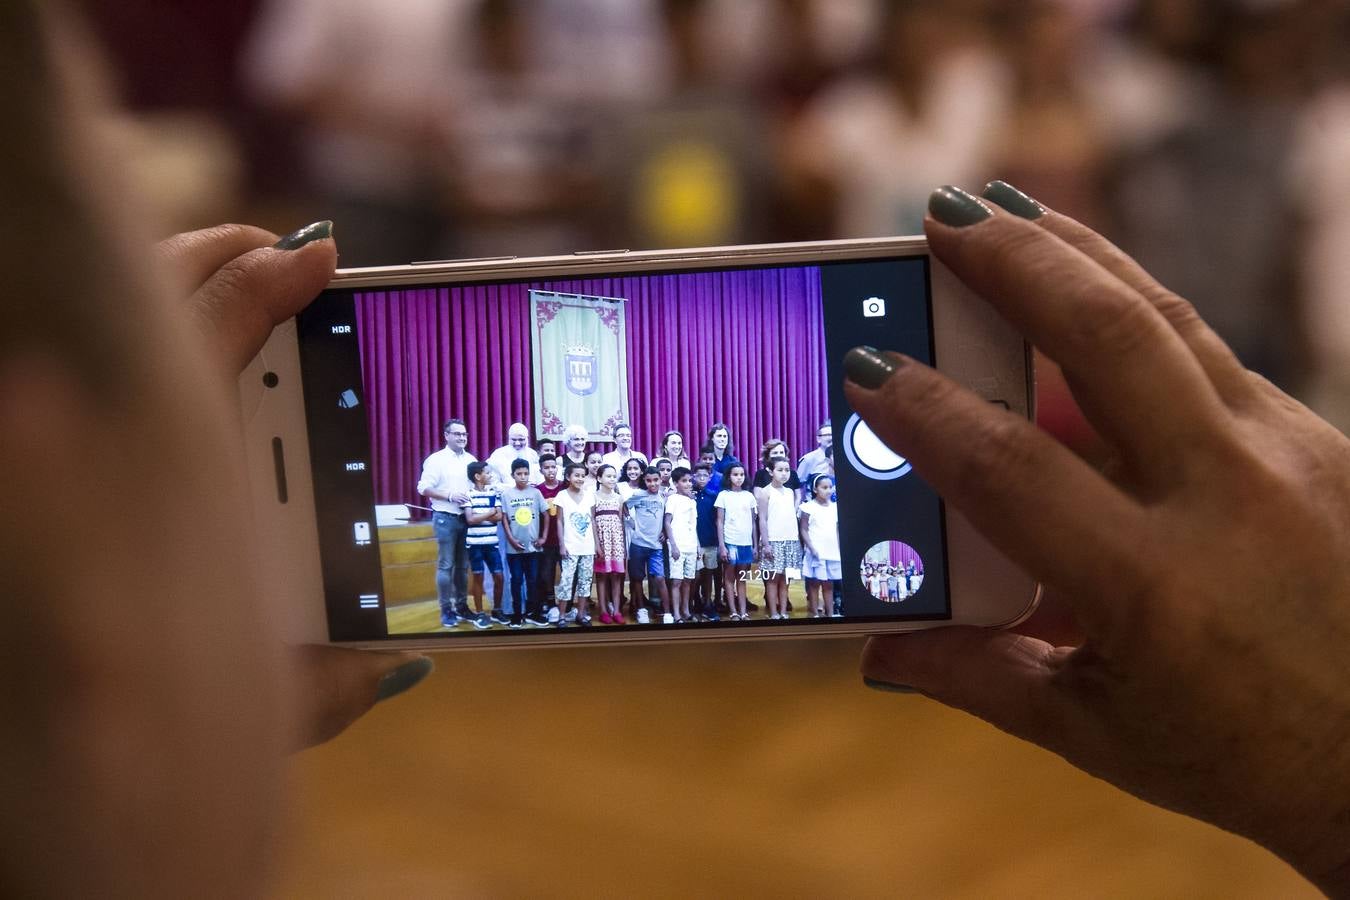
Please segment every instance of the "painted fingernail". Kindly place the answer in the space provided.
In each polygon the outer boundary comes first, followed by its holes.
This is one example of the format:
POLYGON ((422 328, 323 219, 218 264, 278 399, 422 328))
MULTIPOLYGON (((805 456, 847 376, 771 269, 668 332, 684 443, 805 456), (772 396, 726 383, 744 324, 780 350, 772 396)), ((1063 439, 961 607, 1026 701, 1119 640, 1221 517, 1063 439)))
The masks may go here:
POLYGON ((326 239, 332 237, 333 231, 333 222, 329 220, 324 220, 306 226, 285 236, 273 245, 274 249, 289 250, 295 250, 315 241, 326 239))
POLYGON ((907 685, 880 680, 864 675, 863 680, 865 686, 874 690, 892 693, 911 694, 916 694, 919 692, 914 687, 907 685))
POLYGON ((1031 197, 1004 181, 995 180, 988 183, 982 192, 982 196, 1010 213, 1025 219, 1034 220, 1040 218, 1047 210, 1031 197))
POLYGON ((933 191, 929 198, 928 209, 931 215, 941 223, 955 227, 965 227, 985 220, 993 216, 993 211, 978 198, 955 186, 945 185, 933 191))
POLYGON ((419 657, 396 668, 381 678, 376 698, 376 703, 384 701, 410 690, 428 676, 435 666, 429 657, 419 657))
POLYGON ((895 358, 882 355, 875 347, 861 346, 851 349, 846 355, 844 361, 845 375, 852 381, 862 387, 872 390, 878 389, 901 367, 895 358))

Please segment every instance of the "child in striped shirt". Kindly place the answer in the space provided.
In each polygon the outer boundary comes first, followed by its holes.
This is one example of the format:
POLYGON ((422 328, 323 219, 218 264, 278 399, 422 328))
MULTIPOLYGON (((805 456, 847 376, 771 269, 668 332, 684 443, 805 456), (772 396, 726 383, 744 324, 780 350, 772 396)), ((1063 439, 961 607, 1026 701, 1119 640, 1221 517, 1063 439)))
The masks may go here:
POLYGON ((468 465, 467 473, 474 487, 468 492, 470 503, 465 507, 466 535, 465 541, 468 553, 470 580, 469 590, 475 614, 473 622, 476 628, 490 628, 492 620, 483 608, 483 570, 492 575, 494 606, 504 617, 503 594, 503 568, 498 546, 498 524, 503 520, 499 494, 489 487, 491 471, 485 462, 473 462, 468 465))

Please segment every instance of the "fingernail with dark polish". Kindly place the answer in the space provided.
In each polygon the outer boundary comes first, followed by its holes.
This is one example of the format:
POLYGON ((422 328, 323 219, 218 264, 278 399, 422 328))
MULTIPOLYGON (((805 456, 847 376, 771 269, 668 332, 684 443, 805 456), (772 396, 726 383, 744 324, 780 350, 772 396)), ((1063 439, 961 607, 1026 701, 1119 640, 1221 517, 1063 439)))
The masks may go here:
POLYGON ((862 387, 873 390, 880 388, 901 366, 893 357, 883 356, 878 349, 868 346, 854 347, 847 353, 844 360, 845 373, 850 380, 862 387))
POLYGON ((893 693, 912 694, 916 694, 919 692, 914 687, 902 684, 894 683, 865 676, 863 678, 865 686, 874 690, 893 693))
POLYGON ((958 187, 947 185, 937 189, 930 194, 928 208, 931 215, 941 223, 955 227, 969 226, 985 220, 993 216, 993 211, 979 199, 958 187))
POLYGON ((325 220, 304 227, 282 238, 272 246, 276 249, 287 250, 295 250, 315 241, 326 239, 331 237, 333 233, 333 221, 325 220))
POLYGON ((988 183, 982 193, 983 197, 1015 215, 1028 220, 1039 219, 1047 210, 1031 197, 1004 181, 996 180, 988 183))
POLYGON ((396 668, 381 678, 376 698, 376 703, 389 699, 407 691, 422 681, 435 668, 432 660, 427 657, 420 657, 396 668))

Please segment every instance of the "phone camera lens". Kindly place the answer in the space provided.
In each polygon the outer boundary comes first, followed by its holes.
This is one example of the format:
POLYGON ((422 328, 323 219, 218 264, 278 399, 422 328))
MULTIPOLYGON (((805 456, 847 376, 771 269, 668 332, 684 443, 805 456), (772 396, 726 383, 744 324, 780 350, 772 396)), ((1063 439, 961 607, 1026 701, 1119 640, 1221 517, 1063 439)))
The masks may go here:
POLYGON ((276 388, 279 383, 279 378, 275 372, 269 371, 263 374, 262 379, 264 386, 268 388, 276 388))

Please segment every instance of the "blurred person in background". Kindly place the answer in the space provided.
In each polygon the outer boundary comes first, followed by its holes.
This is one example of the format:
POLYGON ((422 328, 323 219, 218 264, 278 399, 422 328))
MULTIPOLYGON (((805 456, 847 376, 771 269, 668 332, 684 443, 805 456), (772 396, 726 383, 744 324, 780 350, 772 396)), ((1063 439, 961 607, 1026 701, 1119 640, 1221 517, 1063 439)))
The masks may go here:
MULTIPOLYGON (((1001 121, 1001 131, 994 138, 995 166, 1000 173, 1066 214, 1100 228, 1104 220, 1103 195, 1108 149, 1101 124, 1102 110, 1095 107, 1084 83, 1085 34, 1090 21, 1066 0, 1028 0, 1024 3, 1005 4, 994 17, 996 46, 1001 47, 1012 78, 1009 104, 1001 121)), ((1092 457, 1100 453, 1100 443, 1078 411, 1058 366, 1037 352, 1037 420, 1082 455, 1092 457)))
POLYGON ((1010 83, 1006 70, 989 48, 980 15, 934 0, 887 0, 881 22, 878 61, 869 72, 826 89, 804 114, 787 151, 794 179, 812 181, 833 211, 836 237, 860 237, 917 233, 921 226, 928 192, 935 180, 961 183, 985 180, 995 159, 995 141, 1009 105, 1010 83))
MULTIPOLYGON (((1307 357, 1294 265, 1297 215, 1289 180, 1295 123, 1305 98, 1309 59, 1304 20, 1313 5, 1304 0, 1273 4, 1251 4, 1216 0, 1201 5, 1203 32, 1188 41, 1203 77, 1200 99, 1179 122, 1121 161, 1112 197, 1122 246, 1163 282, 1188 298, 1246 365, 1287 389, 1298 386, 1307 357)), ((1164 3, 1144 8, 1159 19, 1144 23, 1145 33, 1171 34, 1172 14, 1164 3)))
POLYGON ((331 738, 377 701, 409 688, 430 671, 430 661, 399 653, 365 653, 328 646, 283 647, 291 600, 259 581, 239 427, 237 377, 274 327, 303 308, 332 277, 337 255, 328 221, 283 237, 255 228, 228 225, 151 244, 157 214, 126 179, 119 147, 94 125, 107 115, 95 52, 60 3, 0 3, 0 108, 13 131, 0 166, 0 254, 15 281, 4 294, 6 326, 0 333, 0 460, 11 474, 1 523, 0 560, 10 627, 0 632, 0 663, 8 689, 0 693, 0 780, 6 840, 0 851, 0 892, 7 896, 252 896, 263 891, 273 868, 286 752, 331 738))
POLYGON ((790 157, 784 153, 815 99, 841 76, 843 62, 829 51, 823 27, 821 4, 812 0, 777 0, 772 4, 771 39, 766 42, 764 67, 756 88, 759 100, 770 120, 772 148, 778 160, 781 174, 772 201, 770 240, 817 240, 827 236, 831 224, 833 193, 821 178, 792 166, 790 157))
POLYGON ((126 0, 115 5, 83 0, 77 3, 89 27, 108 50, 104 81, 113 86, 121 102, 117 108, 102 109, 99 124, 119 147, 119 156, 126 160, 137 192, 159 211, 167 228, 178 231, 235 218, 249 188, 249 150, 267 140, 258 117, 247 108, 235 72, 239 53, 261 0, 222 4, 165 4, 150 0, 126 0))
MULTIPOLYGON (((458 235, 454 255, 465 257, 557 254, 590 247, 587 227, 593 163, 591 112, 559 70, 545 63, 537 47, 544 26, 528 0, 478 0, 470 18, 471 50, 454 82, 447 86, 448 99, 443 126, 448 141, 446 154, 439 162, 438 177, 448 186, 458 235)), ((579 58, 569 68, 585 68, 579 58)))
POLYGON ((1064 213, 1093 226, 1102 224, 1102 185, 1107 149, 1100 127, 1100 111, 1093 108, 1090 95, 1084 90, 1082 64, 1088 20, 1065 0, 1029 0, 1004 9, 997 18, 996 45, 1002 48, 1011 73, 1011 102, 1003 121, 1003 132, 996 137, 996 168, 1003 176, 1064 213))
POLYGON ((1298 287, 1302 288, 1310 357, 1306 402, 1344 432, 1350 433, 1350 254, 1345 249, 1350 246, 1350 69, 1343 51, 1350 36, 1350 11, 1345 3, 1335 0, 1310 17, 1311 32, 1317 37, 1317 69, 1312 98, 1299 112, 1294 138, 1291 180, 1304 239, 1297 255, 1298 287))
POLYGON ((1129 0, 1113 15, 1102 12, 1089 17, 1094 29, 1085 39, 1086 51, 1078 58, 1079 86, 1090 98, 1090 106, 1097 114, 1097 124, 1108 146, 1115 152, 1131 153, 1156 143, 1163 136, 1176 130, 1206 102, 1202 46, 1207 38, 1210 0, 1129 0))
POLYGON ((658 0, 529 0, 521 5, 535 33, 533 46, 539 68, 546 70, 557 91, 586 104, 654 104, 669 88, 670 65, 663 33, 658 0))
POLYGON ((240 64, 244 79, 259 102, 288 120, 299 133, 300 177, 315 216, 341 221, 344 266, 392 264, 443 257, 451 243, 442 187, 446 155, 444 111, 449 105, 448 89, 463 78, 458 62, 467 56, 469 18, 478 4, 472 0, 408 0, 393 4, 367 0, 268 0, 255 24, 252 39, 240 64))
POLYGON ((606 161, 599 181, 608 188, 612 213, 604 218, 610 228, 602 239, 615 246, 646 248, 705 246, 752 242, 764 233, 766 198, 773 179, 767 145, 767 126, 757 110, 718 76, 711 34, 719 22, 710 16, 710 0, 663 0, 659 5, 666 44, 663 56, 670 64, 670 88, 658 103, 617 116, 612 130, 605 135, 606 161))

